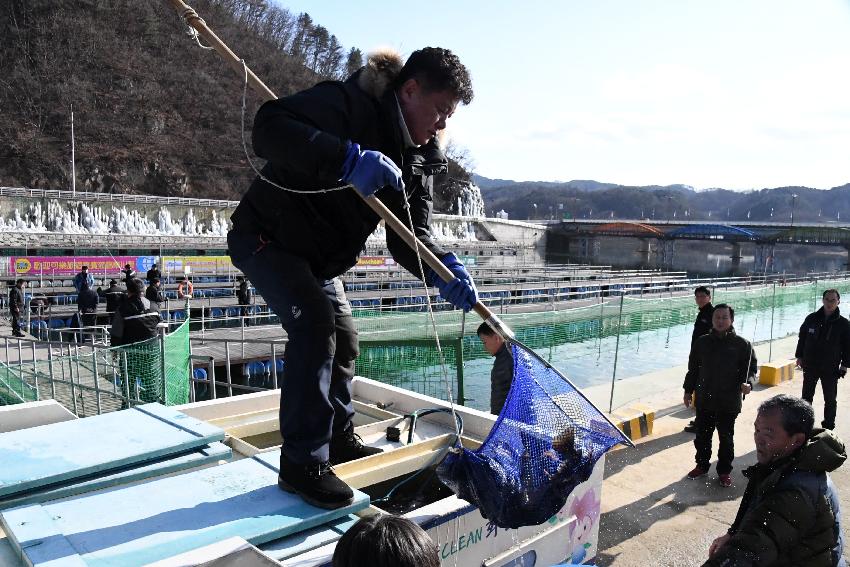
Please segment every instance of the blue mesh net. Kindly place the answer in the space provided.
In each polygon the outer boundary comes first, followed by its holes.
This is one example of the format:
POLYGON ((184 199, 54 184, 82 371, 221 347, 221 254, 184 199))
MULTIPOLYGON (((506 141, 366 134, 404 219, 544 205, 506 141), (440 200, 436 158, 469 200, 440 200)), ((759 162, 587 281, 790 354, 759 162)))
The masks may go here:
POLYGON ((514 380, 505 405, 488 437, 479 449, 473 451, 461 448, 459 452, 451 451, 438 469, 439 479, 458 496, 478 506, 483 516, 500 527, 509 528, 539 524, 547 520, 563 507, 571 491, 590 476, 597 460, 615 444, 629 442, 607 419, 566 380, 517 344, 513 344, 514 380))

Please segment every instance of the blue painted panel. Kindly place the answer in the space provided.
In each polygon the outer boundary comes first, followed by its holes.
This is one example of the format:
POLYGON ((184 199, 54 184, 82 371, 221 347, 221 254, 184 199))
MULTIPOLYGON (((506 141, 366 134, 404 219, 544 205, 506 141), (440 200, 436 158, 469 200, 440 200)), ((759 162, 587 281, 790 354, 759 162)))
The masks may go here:
POLYGON ((359 520, 359 516, 349 515, 321 526, 263 544, 259 546, 262 551, 277 561, 283 560, 317 548, 336 541, 359 520))
POLYGON ((0 515, 0 525, 6 533, 18 557, 22 559, 22 564, 38 567, 83 567, 87 565, 68 541, 58 529, 53 520, 46 511, 39 506, 14 509, 0 515))
MULTIPOLYGON (((192 550, 232 536, 239 536, 256 545, 322 525, 368 507, 370 497, 356 490, 353 505, 335 510, 325 510, 308 505, 297 496, 281 491, 277 486, 277 467, 253 458, 148 482, 49 504, 27 506, 3 512, 0 516, 19 547, 30 557, 31 544, 42 540, 42 533, 51 536, 61 534, 88 566, 125 565, 145 564, 192 550), (22 532, 23 523, 46 514, 53 522, 39 530, 22 532)), ((276 462, 280 455, 277 451, 263 455, 276 462)))
POLYGON ((114 470, 129 464, 142 462, 165 455, 178 453, 224 439, 222 430, 172 409, 155 404, 147 404, 132 409, 0 434, 0 498, 86 475, 114 470))
POLYGON ((121 470, 81 482, 75 479, 46 487, 36 488, 28 492, 17 494, 6 500, 0 499, 0 510, 23 505, 50 501, 90 492, 183 470, 223 461, 229 461, 232 457, 232 450, 222 443, 217 443, 177 455, 169 455, 141 464, 132 464, 121 470))

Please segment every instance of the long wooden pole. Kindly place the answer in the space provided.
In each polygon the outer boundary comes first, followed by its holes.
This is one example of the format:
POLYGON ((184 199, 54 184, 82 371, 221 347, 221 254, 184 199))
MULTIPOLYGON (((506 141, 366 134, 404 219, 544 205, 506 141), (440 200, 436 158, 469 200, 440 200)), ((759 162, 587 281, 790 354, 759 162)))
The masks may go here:
MULTIPOLYGON (((196 30, 206 41, 241 77, 247 72, 248 83, 265 101, 278 99, 275 93, 258 78, 228 46, 208 27, 206 23, 195 11, 182 0, 168 0, 189 26, 196 30)), ((386 225, 403 239, 410 247, 419 252, 424 262, 443 280, 447 282, 455 279, 451 271, 427 248, 418 239, 380 200, 373 196, 363 197, 358 191, 357 193, 368 206, 385 221, 386 225)), ((505 338, 513 338, 513 332, 482 302, 478 301, 472 309, 505 338)))

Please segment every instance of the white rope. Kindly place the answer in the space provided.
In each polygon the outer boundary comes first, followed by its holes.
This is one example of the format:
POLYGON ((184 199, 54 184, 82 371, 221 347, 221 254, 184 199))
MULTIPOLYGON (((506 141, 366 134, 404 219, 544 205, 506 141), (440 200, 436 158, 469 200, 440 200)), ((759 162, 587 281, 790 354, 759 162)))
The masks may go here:
POLYGON ((203 23, 203 21, 192 8, 189 8, 181 14, 183 22, 186 27, 186 34, 196 42, 199 47, 206 50, 213 50, 213 47, 202 44, 200 40, 200 34, 195 28, 188 23, 190 17, 194 17, 203 23))
POLYGON ((249 154, 245 137, 245 120, 247 105, 248 75, 248 69, 244 59, 240 59, 244 72, 244 79, 241 114, 241 131, 240 131, 243 148, 246 158, 251 167, 258 177, 268 184, 278 189, 292 193, 303 194, 310 194, 325 193, 349 189, 353 187, 348 184, 330 188, 311 190, 300 190, 284 187, 266 178, 258 169, 253 162, 249 154))

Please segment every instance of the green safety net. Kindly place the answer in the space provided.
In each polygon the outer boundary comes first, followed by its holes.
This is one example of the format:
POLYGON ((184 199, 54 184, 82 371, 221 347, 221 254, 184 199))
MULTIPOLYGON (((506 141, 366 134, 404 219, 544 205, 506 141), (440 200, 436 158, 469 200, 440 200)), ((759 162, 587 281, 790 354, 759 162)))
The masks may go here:
POLYGON ((189 321, 187 320, 162 340, 158 338, 119 347, 94 347, 89 343, 64 343, 60 347, 54 342, 52 357, 39 349, 35 360, 0 365, 0 405, 54 398, 78 416, 94 415, 142 403, 157 402, 167 405, 176 405, 189 403, 190 375, 191 371, 190 360, 189 321))
MULTIPOLYGON (((520 313, 496 313, 517 333, 517 338, 569 375, 574 364, 596 366, 592 370, 600 375, 626 377, 636 371, 623 365, 622 358, 640 352, 642 344, 689 343, 690 330, 697 312, 693 296, 689 291, 674 294, 645 296, 633 295, 584 299, 579 306, 565 308, 563 302, 552 309, 520 313), (614 368, 615 352, 621 360, 619 370, 614 368), (678 328, 679 336, 671 336, 670 330, 678 328)), ((356 363, 356 374, 443 399, 447 398, 442 365, 427 312, 396 312, 388 314, 373 310, 355 310, 360 341, 360 355, 356 363)), ((713 290, 713 304, 728 303, 735 308, 735 327, 740 335, 757 342, 796 333, 805 315, 819 308, 824 289, 835 288, 842 293, 850 293, 850 280, 823 281, 787 286, 762 285, 745 288, 717 288, 713 290)), ((454 397, 462 402, 474 397, 473 407, 489 409, 489 374, 491 359, 475 333, 481 319, 454 311, 434 311, 445 367, 454 397), (471 392, 470 384, 479 381, 477 392, 471 392)))

